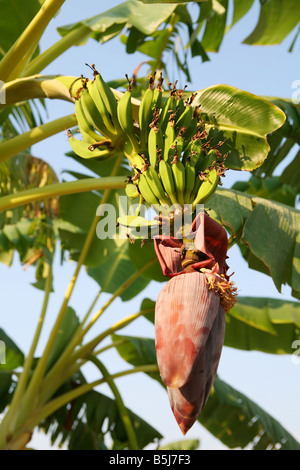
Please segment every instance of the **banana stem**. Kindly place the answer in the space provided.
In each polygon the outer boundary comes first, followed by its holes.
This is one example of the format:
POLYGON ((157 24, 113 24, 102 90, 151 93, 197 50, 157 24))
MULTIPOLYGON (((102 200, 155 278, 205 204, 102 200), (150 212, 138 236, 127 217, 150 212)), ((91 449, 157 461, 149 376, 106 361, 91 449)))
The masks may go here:
POLYGON ((101 348, 93 352, 93 355, 96 356, 97 356, 108 350, 119 346, 126 343, 126 340, 122 339, 123 340, 116 341, 107 345, 107 346, 101 348))
MULTIPOLYGON (((13 440, 6 447, 11 447, 20 437, 24 433, 24 429, 32 429, 53 413, 63 406, 88 392, 97 386, 107 382, 105 378, 101 378, 91 383, 82 385, 52 400, 43 407, 38 410, 24 425, 15 435, 13 440)), ((158 366, 155 364, 149 364, 145 365, 139 366, 110 375, 112 380, 136 373, 142 372, 146 373, 158 371, 158 366)))
POLYGON ((90 28, 84 25, 71 31, 49 48, 29 63, 21 77, 27 77, 33 75, 38 74, 44 69, 58 57, 70 48, 70 47, 86 38, 91 32, 90 28))
POLYGON ((102 292, 102 289, 100 289, 96 295, 95 298, 92 303, 89 309, 81 322, 80 326, 83 327, 83 326, 87 320, 91 313, 100 296, 102 292))
POLYGON ((173 32, 177 22, 178 22, 180 18, 178 14, 174 13, 171 15, 171 19, 169 27, 167 29, 168 33, 163 42, 160 49, 159 54, 156 60, 153 68, 153 72, 161 68, 162 57, 163 53, 167 46, 170 38, 173 32))
POLYGON ((153 309, 144 309, 137 313, 126 317, 113 325, 109 328, 97 336, 92 340, 88 343, 80 347, 74 354, 72 360, 75 361, 80 358, 83 358, 95 348, 101 341, 114 332, 123 328, 129 324, 137 318, 141 316, 151 312, 153 309))
POLYGON ((86 178, 79 180, 68 182, 56 183, 42 187, 34 188, 14 194, 10 194, 1 198, 0 199, 0 212, 36 201, 59 196, 76 193, 92 191, 93 190, 107 190, 124 188, 126 186, 125 177, 119 176, 110 176, 112 177, 90 178, 86 178))
POLYGON ((34 49, 33 45, 37 45, 45 29, 50 21, 57 12, 64 2, 66 0, 46 0, 30 23, 16 41, 0 62, 0 79, 5 82, 14 71, 20 64, 20 62, 25 62, 24 67, 27 63, 28 59, 26 51, 34 49))
MULTIPOLYGON (((49 337, 48 341, 41 357, 39 360, 29 385, 24 396, 22 406, 17 418, 16 425, 16 429, 26 420, 34 408, 38 398, 38 391, 43 380, 48 360, 65 314, 67 307, 81 268, 84 262, 94 238, 97 225, 99 221, 99 216, 96 216, 92 223, 79 258, 75 271, 69 284, 61 307, 49 337)), ((120 165, 122 160, 122 156, 120 156, 116 163, 112 174, 116 174, 120 165)), ((109 189, 107 189, 102 198, 102 202, 106 201, 109 195, 109 189)), ((71 342, 77 339, 75 333, 75 338, 71 342)), ((14 428, 9 431, 13 432, 14 428)))
POLYGON ((6 432, 9 426, 11 421, 15 418, 18 408, 23 396, 28 380, 35 353, 36 347, 39 340, 47 309, 52 285, 52 267, 48 264, 48 274, 46 279, 45 294, 41 312, 39 320, 33 340, 27 357, 24 364, 23 370, 21 374, 8 411, 2 421, 0 427, 0 448, 2 448, 1 444, 5 438, 6 432))
POLYGON ((0 162, 7 160, 13 156, 37 143, 66 129, 71 128, 77 125, 77 121, 76 117, 72 114, 65 116, 34 128, 5 142, 0 144, 0 162))
POLYGON ((96 312, 90 322, 85 328, 83 331, 84 336, 85 335, 98 319, 115 299, 116 298, 122 294, 138 277, 154 263, 157 259, 156 257, 155 257, 148 262, 121 285, 104 305, 103 307, 96 312))
POLYGON ((127 435, 129 444, 129 448, 133 450, 139 450, 139 447, 136 434, 133 426, 128 412, 123 401, 120 393, 112 377, 107 370, 103 363, 97 358, 90 354, 87 359, 94 363, 99 370, 109 386, 115 398, 116 404, 127 435))
MULTIPOLYGON (((127 326, 137 318, 151 312, 152 308, 149 308, 128 316, 113 325, 84 346, 80 347, 70 358, 70 353, 74 349, 74 345, 72 348, 68 346, 58 361, 47 375, 43 382, 40 397, 40 403, 44 403, 48 398, 52 396, 55 390, 56 390, 83 365, 86 361, 86 356, 104 339, 111 334, 127 326), (67 357, 70 365, 66 367, 67 357), (81 357, 84 358, 77 362, 81 357)), ((77 342, 78 345, 82 337, 77 342)))

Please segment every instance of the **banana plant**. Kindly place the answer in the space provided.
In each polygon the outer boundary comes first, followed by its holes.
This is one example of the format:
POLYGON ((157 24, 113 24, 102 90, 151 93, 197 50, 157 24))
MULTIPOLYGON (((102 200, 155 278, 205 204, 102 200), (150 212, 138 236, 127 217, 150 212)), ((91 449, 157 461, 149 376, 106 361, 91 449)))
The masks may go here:
MULTIPOLYGON (((225 30, 227 2, 199 2, 200 16, 195 30, 186 4, 166 4, 157 9, 136 0, 130 0, 94 17, 59 29, 62 39, 40 54, 39 43, 47 26, 63 4, 63 0, 32 1, 18 28, 7 21, 8 33, 1 44, 0 78, 4 85, 0 90, 0 117, 2 125, 0 149, 1 196, 0 260, 10 266, 16 251, 27 270, 35 268, 37 288, 44 291, 44 299, 32 343, 27 354, 0 328, 0 344, 5 346, 6 362, 0 365, 0 449, 28 449, 34 429, 43 429, 70 449, 108 449, 111 441, 114 449, 142 449, 153 443, 160 449, 161 433, 127 407, 116 383, 118 378, 143 372, 166 388, 176 421, 184 435, 197 420, 230 448, 236 447, 298 449, 300 445, 279 423, 248 398, 216 377, 222 346, 290 354, 289 339, 299 336, 299 304, 294 302, 239 297, 228 272, 227 251, 236 243, 250 266, 271 276, 278 291, 284 283, 290 284, 294 297, 299 298, 299 212, 295 207, 295 196, 288 206, 282 198, 282 182, 295 192, 300 186, 288 182, 298 157, 286 169, 280 186, 268 185, 266 180, 291 147, 279 153, 281 138, 297 140, 298 127, 286 129, 290 113, 297 113, 297 107, 275 98, 265 99, 228 85, 214 85, 202 90, 179 89, 176 83, 168 85, 165 52, 173 50, 179 67, 188 77, 187 56, 182 62, 173 44, 182 24, 188 27, 191 52, 207 60, 206 52, 218 49, 225 30), (127 53, 133 53, 137 49, 151 56, 150 77, 139 81, 136 76, 107 84, 96 64, 90 64, 90 77, 42 75, 41 71, 73 45, 84 44, 89 37, 103 43, 122 33, 127 53), (49 165, 30 154, 32 145, 66 130, 70 145, 69 162, 80 164, 83 172, 69 170, 72 181, 61 181, 49 165), (41 354, 37 354, 55 280, 54 259, 57 250, 75 262, 75 268, 41 354), (135 299, 152 280, 164 283, 156 303, 146 298, 139 309, 101 330, 99 320, 111 305, 135 299), (83 269, 100 286, 87 311, 77 314, 70 303, 83 269), (49 99, 68 101, 73 108, 73 113, 49 122, 38 121, 33 110, 46 106, 49 99), (257 185, 219 189, 227 171, 251 171, 264 186, 261 193, 257 185), (111 238, 100 237, 106 222, 99 207, 120 208, 120 201, 126 201, 132 212, 113 221, 111 238), (119 331, 142 318, 155 322, 155 339, 120 335, 119 331), (131 367, 113 373, 113 364, 105 365, 105 352, 114 348, 131 367), (96 380, 86 378, 85 368, 89 363, 96 369, 96 380), (142 212, 142 206, 154 207, 154 215, 149 221, 142 212), (185 205, 190 207, 190 219, 185 225, 182 221, 185 205), (97 391, 104 384, 108 385, 113 399, 97 391), (224 431, 226 413, 229 417, 230 433, 224 431), (196 37, 206 23, 202 44, 196 37), (219 39, 211 37, 217 23, 219 39), (205 212, 196 213, 197 205, 204 205, 205 212), (164 73, 153 73, 158 66, 164 73), (283 222, 289 219, 289 230, 283 222)), ((247 41, 251 43, 281 40, 295 25, 295 18, 288 15, 274 37, 262 31, 263 17, 272 13, 272 1, 261 7, 260 23, 247 41)), ((170 449, 197 448, 199 441, 186 440, 169 445, 170 449)), ((253 2, 246 2, 243 9, 235 2, 234 23, 240 19, 253 2)), ((17 2, 0 2, 5 15, 12 17, 17 2)))

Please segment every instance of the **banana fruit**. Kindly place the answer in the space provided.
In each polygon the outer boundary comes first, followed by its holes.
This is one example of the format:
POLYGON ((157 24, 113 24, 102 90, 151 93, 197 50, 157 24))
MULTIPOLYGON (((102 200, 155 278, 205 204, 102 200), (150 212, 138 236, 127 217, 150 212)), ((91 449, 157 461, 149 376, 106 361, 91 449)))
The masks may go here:
POLYGON ((138 122, 133 119, 132 82, 127 76, 128 88, 122 95, 116 96, 92 64, 93 80, 82 79, 82 86, 77 92, 77 99, 75 103, 75 112, 82 141, 68 132, 70 144, 75 153, 83 158, 97 158, 106 159, 122 152, 128 159, 134 175, 124 190, 130 199, 140 198, 150 205, 164 206, 166 214, 166 207, 190 204, 193 210, 212 195, 225 171, 224 160, 220 159, 219 144, 212 148, 205 129, 205 125, 200 115, 199 107, 193 105, 194 94, 184 101, 182 97, 184 90, 176 90, 177 83, 173 84, 168 98, 164 99, 162 85, 163 81, 162 74, 156 82, 155 74, 150 77, 148 86, 142 98, 138 113, 134 114, 138 122))
POLYGON ((201 184, 196 196, 192 203, 192 210, 195 210, 197 204, 203 204, 215 191, 219 183, 219 177, 218 173, 216 169, 212 169, 214 170, 208 172, 207 177, 201 184))

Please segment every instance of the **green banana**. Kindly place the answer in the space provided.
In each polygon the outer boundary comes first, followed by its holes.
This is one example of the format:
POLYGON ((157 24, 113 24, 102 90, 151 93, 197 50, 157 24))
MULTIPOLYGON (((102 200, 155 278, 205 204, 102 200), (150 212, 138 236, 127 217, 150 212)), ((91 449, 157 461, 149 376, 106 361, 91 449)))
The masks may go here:
POLYGON ((152 120, 153 115, 152 106, 151 108, 153 96, 153 88, 149 86, 146 91, 142 99, 139 109, 139 116, 140 138, 140 151, 143 152, 147 147, 147 143, 149 130, 149 126, 152 120))
POLYGON ((147 181, 153 192, 161 204, 170 205, 170 202, 166 196, 164 188, 158 175, 156 171, 150 165, 145 172, 142 174, 145 174, 147 181))
POLYGON ((168 123, 165 131, 164 140, 163 152, 162 155, 164 160, 167 161, 169 160, 169 153, 171 149, 175 139, 175 137, 174 122, 171 118, 168 123))
POLYGON ((97 85, 95 81, 91 82, 89 81, 87 85, 90 95, 94 102, 94 103, 98 110, 101 115, 104 125, 106 129, 106 132, 116 137, 116 131, 110 115, 105 105, 102 97, 100 93, 99 92, 97 85))
POLYGON ((176 191, 179 204, 182 206, 184 205, 184 201, 185 179, 185 168, 182 162, 179 158, 177 154, 176 153, 171 165, 176 191))
POLYGON ((151 186, 150 186, 146 177, 145 172, 139 175, 138 183, 138 187, 140 192, 144 199, 150 206, 155 204, 159 205, 159 201, 156 197, 152 190, 151 186))
POLYGON ((194 161, 191 159, 186 162, 185 167, 185 185, 184 198, 184 202, 189 205, 190 200, 190 196, 193 189, 195 185, 196 173, 195 165, 194 161))
POLYGON ((89 143, 91 144, 99 141, 101 136, 97 134, 94 128, 90 123, 87 118, 84 112, 81 100, 79 99, 75 101, 75 113, 77 120, 80 132, 84 141, 89 143))
POLYGON ((158 127, 152 127, 150 130, 148 137, 148 152, 150 165, 154 168, 156 167, 158 159, 158 150, 162 151, 163 149, 164 144, 163 137, 161 131, 158 127))
POLYGON ((106 159, 116 155, 116 151, 115 150, 111 150, 106 147, 106 148, 99 149, 101 148, 96 148, 93 150, 89 149, 92 147, 88 142, 81 141, 70 135, 69 136, 69 142, 71 147, 76 154, 81 157, 87 159, 93 158, 97 158, 106 159))
POLYGON ((82 103, 83 110, 88 120, 93 127, 97 130, 105 137, 113 141, 115 139, 115 135, 109 132, 106 127, 104 123, 103 118, 90 94, 88 89, 83 89, 81 93, 80 99, 82 103))
POLYGON ((119 124, 123 131, 127 136, 131 143, 133 148, 137 152, 139 152, 139 147, 138 142, 135 135, 133 123, 132 107, 131 98, 131 87, 129 86, 128 90, 125 92, 118 102, 117 107, 117 112, 119 124))
POLYGON ((118 121, 117 108, 117 101, 111 89, 107 83, 103 79, 100 73, 96 71, 93 65, 92 66, 94 73, 94 78, 95 76, 94 82, 103 101, 104 105, 111 117, 112 122, 115 129, 118 134, 122 133, 122 130, 120 126, 118 121))
POLYGON ((165 132, 172 112, 175 112, 175 99, 173 95, 170 95, 163 105, 162 108, 159 119, 158 123, 159 127, 160 128, 163 136, 165 132))
POLYGON ((194 186, 190 194, 189 200, 188 203, 191 204, 194 200, 197 194, 202 183, 202 182, 196 172, 194 186))
POLYGON ((217 160, 217 156, 215 150, 211 149, 206 155, 202 152, 202 159, 199 159, 199 163, 197 169, 199 171, 204 171, 217 160))
POLYGON ((173 204, 178 204, 175 186, 174 182, 172 169, 169 163, 162 159, 159 162, 159 174, 165 191, 173 204))
POLYGON ((181 114, 177 119, 175 123, 175 128, 178 132, 183 127, 187 128, 189 127, 193 118, 193 111, 194 109, 190 106, 186 106, 183 110, 181 114))
POLYGON ((151 116, 152 116, 156 108, 160 109, 161 108, 162 100, 162 90, 160 86, 159 85, 153 90, 153 94, 151 106, 151 116))
POLYGON ((195 198, 192 203, 192 210, 195 210, 197 204, 203 203, 213 194, 217 187, 219 182, 219 177, 217 172, 214 168, 213 170, 208 172, 206 180, 202 182, 202 183, 195 198))
POLYGON ((178 114, 178 116, 181 116, 185 109, 184 102, 181 98, 177 98, 175 104, 176 110, 178 114))
POLYGON ((135 199, 140 196, 140 194, 136 185, 132 183, 128 183, 125 187, 125 191, 128 198, 133 199, 135 199))

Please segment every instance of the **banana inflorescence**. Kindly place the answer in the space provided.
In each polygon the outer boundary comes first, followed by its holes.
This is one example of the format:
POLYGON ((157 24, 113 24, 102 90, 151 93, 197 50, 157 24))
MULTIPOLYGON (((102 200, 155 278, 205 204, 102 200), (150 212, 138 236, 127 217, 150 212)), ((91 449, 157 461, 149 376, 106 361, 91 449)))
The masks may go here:
POLYGON ((213 194, 226 170, 225 163, 226 155, 222 155, 219 149, 223 142, 213 146, 205 129, 205 125, 200 107, 193 104, 196 92, 184 99, 184 89, 177 89, 177 83, 171 85, 170 95, 164 100, 163 79, 161 74, 156 81, 155 73, 149 80, 149 85, 142 98, 138 114, 138 122, 134 121, 132 101, 132 84, 126 75, 129 87, 119 100, 92 64, 94 79, 81 78, 81 87, 78 91, 75 106, 75 111, 82 140, 78 140, 69 132, 69 142, 75 153, 84 158, 109 158, 123 153, 128 159, 133 171, 126 193, 130 197, 135 198, 141 195, 147 204, 167 207, 190 204, 194 211, 197 204, 203 203, 213 194))

